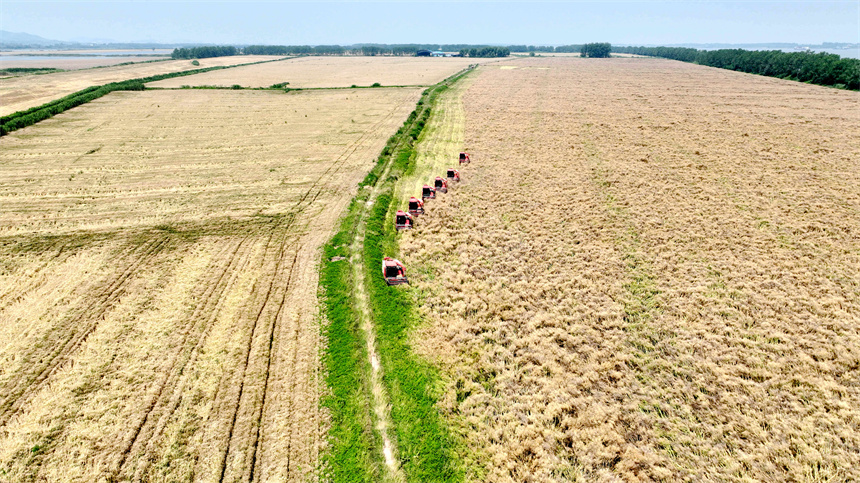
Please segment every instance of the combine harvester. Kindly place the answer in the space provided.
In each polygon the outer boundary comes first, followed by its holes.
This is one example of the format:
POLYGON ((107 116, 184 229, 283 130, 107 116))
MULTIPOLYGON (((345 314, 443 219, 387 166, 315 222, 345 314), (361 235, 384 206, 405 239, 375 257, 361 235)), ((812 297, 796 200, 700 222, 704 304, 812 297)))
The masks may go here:
POLYGON ((389 286, 393 285, 408 284, 408 280, 405 274, 403 264, 398 260, 388 257, 384 257, 382 264, 382 272, 386 282, 389 286))
POLYGON ((408 204, 408 213, 412 215, 419 215, 425 213, 424 209, 424 205, 423 201, 415 197, 410 197, 408 204))
POLYGON ((422 189, 422 200, 431 199, 435 199, 436 197, 436 192, 435 188, 425 184, 422 189))
POLYGON ((444 178, 440 177, 436 177, 434 183, 435 191, 443 193, 447 193, 448 191, 448 187, 447 180, 444 178))
POLYGON ((455 182, 459 182, 460 180, 460 175, 459 171, 455 169, 449 168, 447 171, 447 178, 451 181, 455 182))
POLYGON ((466 164, 470 164, 470 157, 468 153, 464 152, 460 152, 459 157, 459 164, 461 165, 466 164))
POLYGON ((413 218, 411 214, 401 210, 397 210, 395 217, 395 227, 397 231, 408 229, 412 229, 414 224, 413 218))

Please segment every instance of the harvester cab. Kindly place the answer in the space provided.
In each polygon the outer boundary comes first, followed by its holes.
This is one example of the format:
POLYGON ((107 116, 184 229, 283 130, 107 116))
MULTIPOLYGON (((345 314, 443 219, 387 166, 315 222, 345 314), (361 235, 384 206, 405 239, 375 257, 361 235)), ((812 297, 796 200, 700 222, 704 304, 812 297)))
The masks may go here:
POLYGON ((470 158, 469 154, 464 152, 460 152, 459 157, 459 164, 461 165, 470 163, 470 158))
POLYGON ((424 214, 424 206, 423 201, 415 197, 410 197, 408 204, 408 214, 415 215, 424 214))
POLYGON ((401 210, 397 210, 395 217, 395 224, 396 230, 411 229, 413 228, 413 220, 412 216, 408 213, 401 210))
POLYGON ((449 168, 447 171, 447 178, 452 181, 459 182, 460 180, 460 174, 458 170, 449 168))
POLYGON ((382 272, 388 286, 390 285, 408 284, 408 280, 405 274, 403 264, 399 261, 386 256, 382 263, 382 272))
POLYGON ((447 193, 448 191, 448 187, 447 180, 444 178, 440 177, 436 177, 435 179, 434 186, 436 191, 438 192, 447 193))
POLYGON ((429 199, 435 199, 436 197, 436 189, 428 185, 424 185, 422 189, 422 200, 429 199))

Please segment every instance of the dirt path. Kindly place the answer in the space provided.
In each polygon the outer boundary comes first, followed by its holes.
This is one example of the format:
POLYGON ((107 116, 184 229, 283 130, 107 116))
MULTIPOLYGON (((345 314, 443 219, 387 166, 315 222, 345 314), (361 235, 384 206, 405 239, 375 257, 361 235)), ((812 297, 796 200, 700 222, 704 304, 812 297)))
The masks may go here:
POLYGON ((376 347, 376 338, 364 279, 366 270, 362 257, 369 209, 375 204, 381 186, 388 177, 390 161, 379 177, 377 184, 373 186, 366 202, 358 218, 355 238, 350 246, 349 260, 352 267, 355 303, 360 317, 359 325, 364 335, 366 348, 371 369, 370 382, 372 411, 375 417, 374 426, 382 442, 382 448, 386 469, 384 482, 406 482, 405 475, 400 467, 396 441, 390 432, 391 422, 389 411, 390 404, 386 390, 382 382, 382 369, 376 347))

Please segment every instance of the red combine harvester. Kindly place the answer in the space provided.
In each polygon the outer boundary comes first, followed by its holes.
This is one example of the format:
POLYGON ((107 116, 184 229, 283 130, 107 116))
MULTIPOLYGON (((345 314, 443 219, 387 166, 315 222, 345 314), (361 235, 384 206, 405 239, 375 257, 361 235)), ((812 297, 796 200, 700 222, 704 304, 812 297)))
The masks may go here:
POLYGON ((392 285, 409 284, 408 280, 405 274, 403 264, 399 261, 386 256, 382 263, 382 272, 388 286, 392 285))
POLYGON ((423 201, 418 199, 415 197, 410 197, 408 204, 408 213, 412 215, 417 215, 424 214, 424 206, 423 201))
POLYGON ((464 152, 460 152, 459 157, 459 164, 461 165, 470 163, 470 158, 469 154, 464 152))
POLYGON ((422 200, 429 199, 435 199, 436 197, 436 189, 428 185, 424 185, 422 189, 422 200))
POLYGON ((447 171, 447 177, 449 180, 459 182, 460 180, 460 175, 459 171, 455 169, 449 168, 447 171))
POLYGON ((447 180, 444 178, 440 177, 436 177, 434 182, 435 190, 438 192, 447 193, 448 191, 448 187, 447 180))
POLYGON ((412 216, 408 213, 401 210, 397 210, 395 217, 395 224, 396 230, 411 229, 413 228, 413 220, 412 216))

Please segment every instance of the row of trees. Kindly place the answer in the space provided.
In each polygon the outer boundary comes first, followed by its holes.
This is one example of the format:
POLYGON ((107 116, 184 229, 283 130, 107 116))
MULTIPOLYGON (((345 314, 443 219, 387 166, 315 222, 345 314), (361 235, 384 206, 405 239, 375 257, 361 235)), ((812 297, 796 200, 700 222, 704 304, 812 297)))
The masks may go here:
POLYGON ((860 60, 841 57, 835 54, 803 52, 783 52, 778 50, 760 51, 752 51, 741 49, 724 49, 708 51, 689 48, 651 47, 615 47, 613 51, 649 56, 659 57, 695 63, 708 66, 823 85, 855 90, 860 90, 860 60))
POLYGON ((174 59, 193 59, 206 58, 237 55, 239 51, 236 47, 230 46, 201 46, 203 47, 177 48, 172 52, 171 57, 174 59))
POLYGON ((658 57, 688 62, 695 62, 700 51, 693 48, 667 47, 642 47, 624 46, 626 47, 613 46, 613 51, 620 53, 624 53, 647 56, 658 57))
POLYGON ((348 52, 344 47, 336 45, 321 45, 317 46, 301 45, 286 46, 282 45, 251 45, 243 48, 243 53, 250 55, 343 55, 348 52))
POLYGON ((241 53, 251 55, 356 55, 379 56, 385 55, 402 56, 414 56, 417 52, 422 50, 452 52, 460 52, 467 56, 480 57, 507 57, 510 53, 543 52, 547 53, 560 52, 573 53, 581 51, 583 45, 579 44, 560 46, 555 47, 551 46, 519 45, 499 46, 464 44, 361 44, 351 46, 329 45, 312 46, 308 45, 252 45, 239 49, 232 47, 201 47, 174 49, 173 58, 177 59, 213 57, 227 55, 236 55, 241 53), (474 51, 478 55, 469 55, 474 51))
POLYGON ((555 52, 555 47, 551 46, 520 45, 511 45, 507 48, 512 52, 520 53, 531 52, 545 52, 550 53, 555 52))
POLYGON ((612 50, 611 43, 587 43, 582 46, 580 50, 581 57, 602 58, 609 58, 612 50))
POLYGON ((485 58, 506 57, 510 55, 510 50, 506 47, 484 47, 480 48, 461 49, 458 54, 465 57, 480 57, 485 58))

